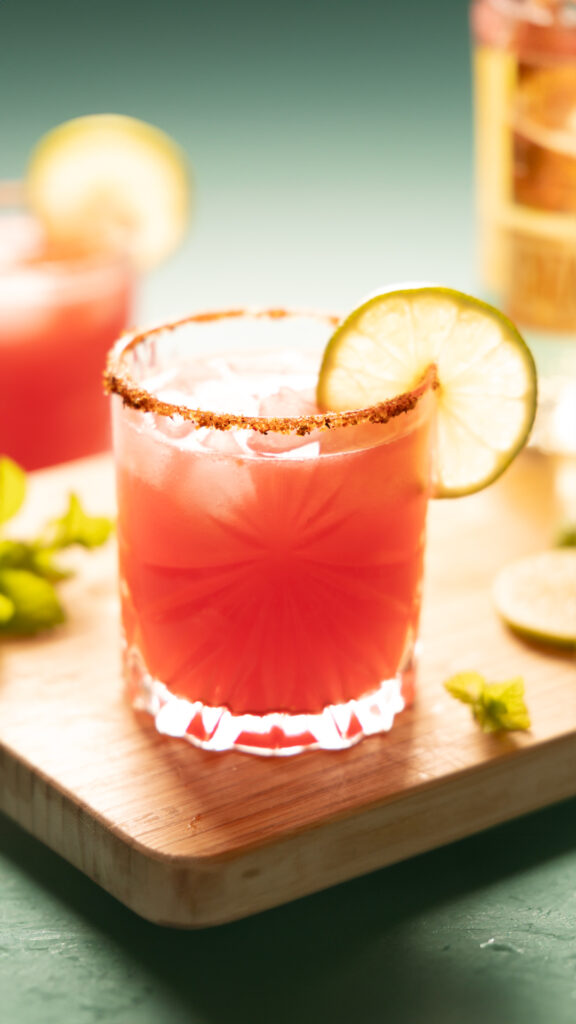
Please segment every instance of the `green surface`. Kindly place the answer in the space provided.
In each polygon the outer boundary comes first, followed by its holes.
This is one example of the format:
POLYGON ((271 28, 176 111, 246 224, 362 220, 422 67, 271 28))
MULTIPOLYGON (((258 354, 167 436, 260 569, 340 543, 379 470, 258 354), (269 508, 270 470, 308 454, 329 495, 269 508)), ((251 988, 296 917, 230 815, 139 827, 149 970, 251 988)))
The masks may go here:
POLYGON ((164 929, 142 921, 6 819, 0 816, 0 1020, 43 1024, 209 1024, 381 1024, 573 1024, 576 1016, 576 801, 570 802, 297 902, 227 926, 193 932, 164 929))

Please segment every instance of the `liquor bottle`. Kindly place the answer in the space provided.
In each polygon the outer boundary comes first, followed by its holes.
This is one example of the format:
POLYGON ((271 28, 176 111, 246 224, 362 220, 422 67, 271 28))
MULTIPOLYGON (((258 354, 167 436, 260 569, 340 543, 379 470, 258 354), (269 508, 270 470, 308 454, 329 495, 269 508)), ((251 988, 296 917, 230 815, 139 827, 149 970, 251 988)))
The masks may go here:
MULTIPOLYGON (((565 0, 474 0, 470 9, 474 48, 476 157, 478 231, 482 281, 487 292, 520 327, 531 346, 543 379, 576 379, 576 3, 565 0)), ((574 403, 574 444, 576 450, 576 390, 569 400, 574 403)))

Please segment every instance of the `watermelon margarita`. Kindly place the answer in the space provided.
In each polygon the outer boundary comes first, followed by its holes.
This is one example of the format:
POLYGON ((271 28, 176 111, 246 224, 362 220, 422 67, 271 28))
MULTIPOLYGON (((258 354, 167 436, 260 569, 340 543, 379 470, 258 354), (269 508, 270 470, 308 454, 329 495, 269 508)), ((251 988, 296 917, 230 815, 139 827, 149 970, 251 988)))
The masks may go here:
POLYGON ((101 366, 107 350, 126 325, 131 305, 132 273, 123 256, 54 251, 44 237, 38 224, 28 215, 11 211, 0 214, 0 453, 7 454, 29 470, 105 450, 110 444, 109 413, 101 385, 101 366))
POLYGON ((118 496, 118 532, 126 675, 132 700, 154 714, 159 729, 210 749, 241 749, 263 753, 294 753, 307 747, 344 748, 364 735, 389 729, 395 714, 411 701, 420 600, 426 512, 430 489, 432 378, 428 378, 412 393, 360 412, 319 414, 313 400, 321 354, 332 327, 330 318, 276 312, 199 317, 119 342, 110 359, 106 381, 112 392, 118 496))

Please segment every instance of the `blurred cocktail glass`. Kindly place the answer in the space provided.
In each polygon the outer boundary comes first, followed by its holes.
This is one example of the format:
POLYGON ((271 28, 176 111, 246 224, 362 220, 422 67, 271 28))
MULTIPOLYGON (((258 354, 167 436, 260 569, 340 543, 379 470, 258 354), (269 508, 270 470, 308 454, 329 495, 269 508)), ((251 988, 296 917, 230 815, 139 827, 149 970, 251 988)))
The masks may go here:
POLYGON ((102 392, 101 369, 108 348, 129 322, 135 277, 128 257, 118 252, 85 251, 55 246, 46 236, 40 224, 26 208, 25 189, 19 182, 0 183, 0 450, 29 470, 99 452, 110 446, 109 411, 102 392))
POLYGON ((109 447, 109 415, 100 380, 106 352, 130 320, 136 273, 158 266, 181 243, 187 229, 191 192, 191 174, 186 156, 173 140, 157 127, 124 115, 97 114, 76 118, 54 127, 38 140, 30 156, 24 182, 0 184, 0 450, 30 469, 95 453, 109 447))

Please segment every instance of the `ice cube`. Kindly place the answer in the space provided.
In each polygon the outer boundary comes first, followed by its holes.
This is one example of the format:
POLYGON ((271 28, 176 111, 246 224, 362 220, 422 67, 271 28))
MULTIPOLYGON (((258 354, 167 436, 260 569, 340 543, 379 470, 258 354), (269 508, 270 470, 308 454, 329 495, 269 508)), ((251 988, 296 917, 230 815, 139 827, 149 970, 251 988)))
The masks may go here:
POLYGON ((154 425, 157 430, 169 439, 179 439, 186 438, 195 428, 194 424, 179 414, 175 414, 172 416, 154 415, 154 425))
MULTIPOLYGON (((258 415, 267 418, 291 418, 304 417, 316 414, 318 410, 314 400, 313 390, 300 391, 284 386, 277 391, 262 398, 259 405, 258 415)), ((247 442, 248 448, 257 453, 285 453, 318 443, 318 431, 312 431, 306 434, 299 434, 294 430, 285 433, 275 430, 271 430, 266 433, 252 431, 247 442)))
POLYGON ((246 435, 246 431, 227 430, 207 428, 202 428, 197 431, 198 441, 202 448, 206 449, 213 452, 226 455, 246 455, 246 445, 243 435, 246 435))
POLYGON ((258 415, 266 418, 275 417, 294 417, 315 415, 318 411, 313 390, 300 391, 283 385, 277 391, 262 398, 259 404, 258 415))

